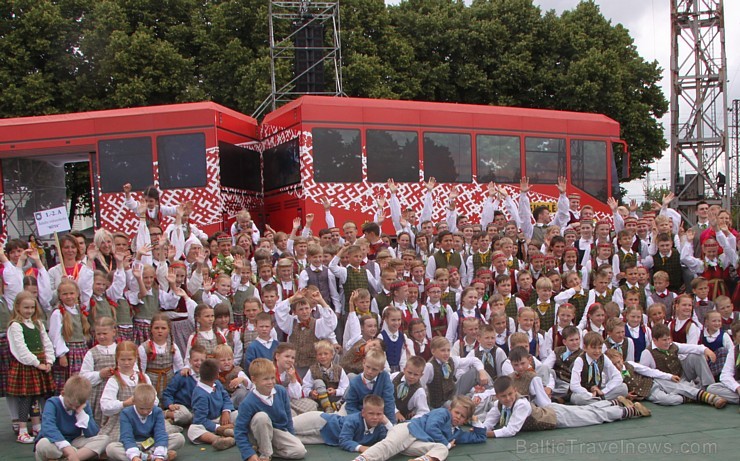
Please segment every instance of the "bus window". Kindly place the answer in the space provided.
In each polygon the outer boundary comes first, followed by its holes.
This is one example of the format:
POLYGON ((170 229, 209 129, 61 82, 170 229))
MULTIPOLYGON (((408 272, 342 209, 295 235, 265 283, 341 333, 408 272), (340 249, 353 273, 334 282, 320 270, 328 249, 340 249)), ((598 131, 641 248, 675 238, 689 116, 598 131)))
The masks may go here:
POLYGON ((300 182, 300 170, 299 147, 298 137, 270 149, 265 150, 263 155, 264 169, 264 181, 265 191, 277 189, 300 182))
POLYGON ((130 183, 133 191, 142 191, 153 182, 153 170, 152 141, 150 137, 141 137, 137 138, 111 139, 99 141, 98 148, 101 189, 103 193, 110 193, 121 192, 124 184, 130 183))
POLYGON ((157 153, 159 169, 159 181, 161 189, 169 189, 202 187, 206 186, 206 150, 204 133, 183 134, 157 136, 157 153))
POLYGON ((520 181, 521 177, 520 154, 520 138, 516 136, 507 136, 477 135, 476 140, 477 177, 478 183, 487 183, 492 181, 498 183, 516 183, 520 181))
POLYGON ((419 161, 418 136, 417 132, 377 130, 366 130, 366 141, 368 181, 373 182, 385 182, 392 177, 396 182, 419 182, 419 161))
POLYGON ((317 182, 362 182, 362 165, 360 135, 360 130, 348 129, 314 128, 312 132, 314 179, 317 182))
POLYGON ((526 153, 526 175, 532 184, 556 184, 559 176, 565 176, 566 172, 566 157, 565 140, 556 138, 543 138, 527 137, 525 141, 526 153))
POLYGON ((260 192, 262 188, 261 181, 260 155, 257 151, 224 142, 219 142, 220 174, 221 187, 226 187, 256 192, 260 192))
POLYGON ((571 140, 571 181, 573 185, 581 189, 604 203, 608 199, 607 170, 607 157, 606 142, 598 141, 591 141, 571 140))
POLYGON ((471 137, 466 134, 444 133, 424 133, 424 165, 425 180, 433 176, 438 182, 451 183, 470 183, 472 179, 472 160, 471 137))

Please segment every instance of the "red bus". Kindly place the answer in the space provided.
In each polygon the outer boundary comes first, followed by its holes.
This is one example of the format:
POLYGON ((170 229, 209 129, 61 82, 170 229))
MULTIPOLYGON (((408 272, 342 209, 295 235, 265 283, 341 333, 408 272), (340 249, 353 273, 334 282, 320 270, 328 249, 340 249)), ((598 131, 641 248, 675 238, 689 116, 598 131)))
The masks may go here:
POLYGON ((63 164, 71 162, 88 162, 92 187, 94 226, 134 233, 137 221, 134 213, 124 207, 123 183, 131 183, 135 192, 154 184, 162 191, 161 204, 174 204, 189 200, 195 203, 192 218, 207 233, 222 229, 225 219, 243 208, 250 209, 255 220, 260 221, 261 203, 260 146, 257 120, 211 102, 185 104, 0 120, 0 155, 2 238, 24 237, 36 231, 33 215, 35 211, 63 206, 67 203, 63 164))
MULTIPOLYGON (((475 219, 479 214, 487 183, 494 180, 516 195, 522 175, 530 178, 532 207, 545 204, 554 209, 558 194, 556 184, 558 176, 567 176, 569 193, 580 192, 582 205, 592 205, 597 217, 611 216, 611 212, 606 203, 608 196, 619 196, 617 157, 622 156, 625 166, 629 163, 626 145, 620 138, 620 124, 604 115, 547 110, 441 103, 304 96, 267 115, 260 126, 263 149, 265 219, 276 229, 289 229, 294 217, 312 213, 316 216, 314 228, 324 227, 322 197, 329 197, 334 203, 333 213, 337 223, 352 219, 359 224, 373 219, 375 197, 390 177, 396 181, 401 203, 421 210, 424 191, 423 181, 435 177, 443 193, 435 192, 435 213, 442 212, 448 191, 454 186, 460 189, 459 211, 475 219)), ((391 222, 387 219, 383 230, 393 234, 391 222)))
MULTIPOLYGON (((521 176, 530 176, 532 207, 545 203, 555 209, 557 176, 567 176, 570 192, 580 192, 582 205, 592 205, 599 218, 611 214, 605 200, 619 192, 616 164, 620 155, 628 166, 628 156, 617 122, 603 115, 531 109, 440 103, 304 96, 267 115, 261 124, 249 117, 210 102, 0 120, 0 155, 2 239, 35 233, 33 212, 66 204, 63 163, 89 161, 93 198, 94 226, 134 233, 136 222, 135 214, 123 207, 122 184, 129 182, 137 192, 154 183, 162 192, 163 205, 191 200, 196 204, 192 219, 208 233, 225 228, 238 209, 247 208, 259 225, 268 222, 276 229, 290 230, 294 217, 315 213, 315 228, 324 227, 321 198, 328 197, 334 202, 333 212, 338 224, 350 219, 358 223, 373 219, 375 198, 390 177, 397 181, 401 203, 420 209, 425 180, 434 176, 439 184, 434 210, 439 213, 451 187, 460 188, 460 211, 475 219, 479 213, 486 183, 494 180, 516 195, 521 176)), ((384 230, 393 232, 389 219, 384 230)))

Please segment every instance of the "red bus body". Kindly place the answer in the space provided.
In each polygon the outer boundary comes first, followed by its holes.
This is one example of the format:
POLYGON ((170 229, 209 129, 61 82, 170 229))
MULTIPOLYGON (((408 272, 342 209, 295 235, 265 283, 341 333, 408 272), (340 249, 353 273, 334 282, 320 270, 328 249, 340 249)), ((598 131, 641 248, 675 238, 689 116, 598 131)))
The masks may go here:
MULTIPOLYGON (((546 110, 440 103, 304 96, 267 115, 260 126, 265 169, 265 218, 276 229, 290 229, 292 218, 310 213, 315 214, 314 231, 326 226, 321 197, 329 197, 333 203, 332 212, 338 225, 349 219, 360 225, 374 219, 374 197, 385 188, 384 181, 377 180, 383 168, 391 169, 392 160, 375 166, 375 173, 370 171, 370 158, 377 153, 369 144, 370 139, 385 131, 403 132, 406 139, 416 136, 424 142, 417 142, 418 176, 410 180, 398 182, 401 204, 421 210, 426 170, 435 170, 435 158, 426 158, 426 142, 433 146, 434 139, 452 135, 464 149, 447 149, 469 171, 469 178, 456 177, 452 182, 441 181, 438 173, 446 174, 444 169, 433 174, 440 185, 435 190, 435 220, 442 219, 449 190, 456 186, 461 191, 458 210, 474 220, 478 217, 488 181, 494 178, 481 172, 477 149, 482 140, 506 139, 515 145, 519 138, 519 158, 515 158, 516 146, 509 150, 512 168, 499 168, 505 181, 496 181, 514 195, 519 191, 518 183, 522 175, 530 176, 532 206, 546 204, 554 210, 558 194, 554 178, 560 173, 568 178, 568 191, 581 193, 581 205, 592 205, 597 217, 606 217, 611 213, 605 201, 618 190, 612 144, 621 144, 619 123, 603 115, 546 110), (327 129, 358 134, 360 142, 355 144, 361 172, 351 181, 321 181, 315 178, 314 165, 324 152, 315 152, 317 130, 324 133, 327 129), (278 188, 271 189, 267 178, 271 149, 279 151, 287 143, 298 144, 300 179, 291 184, 278 184, 278 188), (548 153, 541 150, 543 138, 548 144, 558 144, 564 152, 557 155, 562 159, 556 166, 557 172, 533 162, 528 166, 528 159, 548 161, 548 153), (529 146, 539 143, 538 151, 529 152, 529 146), (585 149, 591 154, 576 154, 585 149), (550 177, 538 180, 543 173, 550 177)), ((389 218, 384 224, 384 231, 393 233, 389 218)), ((413 156, 411 149, 407 155, 409 159, 413 156)), ((287 157, 283 151, 281 162, 287 157)))
MULTIPOLYGON (((376 195, 384 190, 387 177, 397 181, 401 204, 420 210, 424 190, 423 181, 434 175, 439 185, 435 191, 435 220, 439 220, 451 187, 460 188, 459 211, 477 220, 487 184, 491 179, 516 195, 521 175, 530 176, 532 206, 546 204, 554 209, 557 196, 556 180, 559 175, 568 177, 568 191, 581 193, 581 205, 592 205, 598 218, 611 214, 605 200, 618 191, 613 144, 621 144, 619 123, 603 115, 533 109, 440 103, 304 96, 267 115, 260 125, 250 117, 209 102, 0 120, 0 160, 27 159, 50 162, 89 161, 93 191, 94 225, 133 234, 138 223, 134 213, 123 206, 122 184, 131 182, 136 193, 153 183, 162 191, 161 204, 166 205, 192 200, 196 205, 191 219, 208 233, 225 228, 238 210, 247 208, 259 225, 268 223, 277 230, 290 230, 294 217, 315 214, 314 231, 326 226, 321 199, 330 197, 337 225, 351 219, 359 225, 374 218, 376 195)), ((8 237, 6 191, 0 189, 3 240, 8 237)), ((389 219, 383 230, 393 232, 389 219)), ((0 170, 4 177, 16 172, 0 170)))
MULTIPOLYGON (((169 205, 191 200, 195 205, 191 219, 209 234, 224 227, 225 217, 231 217, 241 208, 252 210, 254 219, 260 220, 261 203, 261 185, 250 189, 234 187, 234 178, 224 181, 220 170, 233 169, 234 157, 241 163, 245 157, 259 168, 258 123, 252 118, 210 102, 197 103, 33 117, 0 120, 0 160, 22 158, 43 161, 90 161, 95 226, 134 234, 137 224, 136 214, 123 206, 124 198, 121 188, 124 182, 131 182, 137 199, 146 185, 154 184, 162 191, 160 204, 169 205), (127 168, 126 158, 127 153, 138 161, 127 168), (143 155, 141 148, 126 152, 126 148, 145 147, 143 155), (163 166, 167 167, 169 174, 162 173, 163 166), (220 151, 230 150, 230 155, 220 151)), ((7 237, 5 197, 0 197, 2 205, 2 239, 7 237)))

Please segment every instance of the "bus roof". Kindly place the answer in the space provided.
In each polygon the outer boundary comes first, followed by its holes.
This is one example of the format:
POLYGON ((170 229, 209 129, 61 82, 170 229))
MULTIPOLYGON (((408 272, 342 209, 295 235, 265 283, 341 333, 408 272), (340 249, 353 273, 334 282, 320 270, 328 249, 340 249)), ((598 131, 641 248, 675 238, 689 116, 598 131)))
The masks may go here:
POLYGON ((608 136, 619 138, 619 122, 600 114, 500 106, 376 99, 316 96, 303 96, 268 114, 263 121, 264 124, 273 124, 286 127, 287 120, 321 124, 349 124, 415 126, 450 128, 511 130, 511 131, 608 136))
POLYGON ((221 114, 241 123, 256 127, 258 122, 253 118, 212 102, 198 102, 178 104, 96 111, 16 118, 0 119, 0 144, 29 141, 43 139, 86 137, 135 131, 147 131, 156 118, 158 128, 184 128, 195 125, 221 125, 221 121, 215 119, 216 114, 221 114))

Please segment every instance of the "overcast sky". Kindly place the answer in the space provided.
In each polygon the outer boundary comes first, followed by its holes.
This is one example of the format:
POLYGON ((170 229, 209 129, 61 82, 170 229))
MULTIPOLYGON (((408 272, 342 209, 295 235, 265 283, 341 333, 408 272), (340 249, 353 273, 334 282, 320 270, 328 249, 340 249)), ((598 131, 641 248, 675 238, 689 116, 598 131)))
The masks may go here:
MULTIPOLYGON (((671 0, 595 0, 604 16, 615 24, 620 23, 628 29, 641 56, 648 61, 657 60, 663 70, 663 79, 661 83, 666 99, 670 100, 670 11, 671 0)), ((728 107, 733 99, 740 99, 740 42, 740 0, 724 0, 726 37, 727 73, 729 79, 728 90, 728 107)), ((651 185, 670 185, 670 155, 667 150, 662 158, 653 165, 654 172, 650 174, 651 185)), ((565 10, 574 8, 580 0, 534 0, 535 4, 546 10, 553 9, 559 13, 565 10)), ((639 201, 644 198, 643 189, 645 181, 634 181, 626 185, 629 197, 639 201)), ((662 121, 666 129, 666 138, 670 140, 670 116, 668 112, 662 121)), ((397 4, 400 0, 386 0, 386 4, 397 4)))

